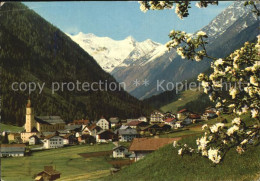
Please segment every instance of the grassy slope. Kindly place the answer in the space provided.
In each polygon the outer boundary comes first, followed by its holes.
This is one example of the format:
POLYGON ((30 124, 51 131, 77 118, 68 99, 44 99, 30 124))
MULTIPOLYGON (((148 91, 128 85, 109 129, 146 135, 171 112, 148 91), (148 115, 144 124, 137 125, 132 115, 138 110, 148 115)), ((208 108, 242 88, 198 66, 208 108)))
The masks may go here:
POLYGON ((23 129, 25 128, 11 125, 9 125, 1 123, 0 124, 0 131, 2 132, 3 131, 18 132, 25 130, 23 129))
MULTIPOLYGON (((158 180, 251 180, 254 178, 259 177, 260 157, 259 158, 260 146, 259 146, 254 149, 250 149, 242 155, 237 154, 235 150, 231 150, 226 156, 225 160, 219 165, 215 166, 206 158, 199 156, 195 154, 191 156, 187 155, 183 157, 177 155, 177 149, 172 148, 172 145, 169 145, 149 155, 142 160, 124 169, 117 174, 105 178, 105 180, 153 180, 151 181, 158 180)), ((194 144, 195 137, 189 137, 182 140, 184 142, 190 144, 188 145, 194 144)))
POLYGON ((21 157, 17 158, 5 158, 1 159, 2 169, 2 179, 6 181, 24 180, 22 181, 32 180, 33 175, 38 173, 43 170, 44 165, 51 165, 55 166, 58 171, 61 172, 61 180, 83 180, 95 178, 109 174, 109 168, 112 166, 106 162, 106 157, 98 157, 85 159, 77 154, 80 153, 92 152, 110 150, 114 147, 113 144, 105 144, 101 145, 88 146, 84 145, 69 147, 38 152, 34 152, 32 156, 21 157))
POLYGON ((183 92, 182 91, 180 98, 182 98, 178 100, 161 107, 160 109, 165 112, 170 111, 174 113, 176 113, 178 109, 178 107, 180 107, 191 101, 196 100, 202 92, 203 91, 196 91, 188 90, 183 92))
MULTIPOLYGON (((215 167, 209 160, 196 154, 191 156, 186 155, 183 157, 177 156, 177 149, 172 148, 172 145, 168 145, 151 154, 134 164, 124 169, 115 175, 103 179, 106 180, 251 180, 260 176, 260 159, 259 155, 260 149, 260 145, 254 149, 250 149, 242 155, 237 154, 234 149, 229 152, 223 162, 215 167)), ((202 132, 201 125, 206 123, 211 125, 225 118, 229 121, 226 125, 230 125, 234 116, 230 115, 222 115, 221 117, 186 127, 188 130, 162 135, 159 137, 174 137, 191 135, 189 137, 183 138, 182 142, 186 143, 196 148, 195 140, 202 132)), ((243 115, 242 119, 247 121, 248 125, 252 122, 248 115, 243 115)))

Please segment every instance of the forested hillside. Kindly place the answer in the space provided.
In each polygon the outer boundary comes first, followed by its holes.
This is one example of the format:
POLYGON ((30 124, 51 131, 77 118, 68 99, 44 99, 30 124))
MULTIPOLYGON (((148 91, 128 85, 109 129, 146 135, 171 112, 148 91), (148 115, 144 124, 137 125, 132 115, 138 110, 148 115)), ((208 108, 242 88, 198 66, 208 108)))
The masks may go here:
POLYGON ((61 31, 46 21, 33 11, 28 9, 25 5, 17 2, 7 2, 1 7, 0 14, 1 18, 0 25, 0 43, 1 47, 0 52, 1 74, 2 116, 2 122, 19 125, 23 125, 25 120, 25 105, 29 95, 28 91, 14 91, 10 88, 13 82, 33 82, 46 83, 45 87, 40 95, 38 91, 33 92, 30 96, 35 109, 36 115, 58 115, 67 121, 84 118, 97 119, 102 115, 106 117, 114 116, 118 116, 122 118, 131 117, 136 117, 141 115, 145 115, 149 112, 142 102, 134 98, 124 91, 71 91, 66 90, 52 94, 51 89, 51 82, 76 82, 76 81, 93 83, 101 81, 110 83, 116 80, 107 73, 103 71, 93 58, 89 55, 61 31))

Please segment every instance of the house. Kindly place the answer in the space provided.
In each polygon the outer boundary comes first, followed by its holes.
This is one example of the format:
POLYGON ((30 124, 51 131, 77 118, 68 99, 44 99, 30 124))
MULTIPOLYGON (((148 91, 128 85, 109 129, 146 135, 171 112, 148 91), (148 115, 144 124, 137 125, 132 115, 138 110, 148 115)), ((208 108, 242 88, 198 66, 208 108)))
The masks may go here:
POLYGON ((161 127, 157 124, 153 124, 151 125, 150 125, 143 127, 140 128, 141 131, 145 131, 154 132, 162 130, 161 129, 161 127))
POLYGON ((177 137, 179 138, 135 138, 132 142, 129 148, 129 151, 133 152, 135 162, 141 159, 146 155, 168 144, 172 143, 181 139, 181 138, 177 137))
POLYGON ((54 131, 61 130, 65 128, 65 123, 61 118, 60 116, 35 116, 34 114, 34 110, 31 102, 30 99, 27 101, 26 110, 26 119, 24 127, 25 127, 25 131, 22 132, 21 135, 23 142, 28 142, 30 136, 34 135, 38 135, 39 137, 39 132, 49 132, 54 131))
POLYGON ((25 144, 1 144, 0 147, 0 157, 17 157, 24 156, 25 152, 25 144))
POLYGON ((44 166, 44 171, 41 172, 37 174, 37 175, 34 180, 37 181, 52 181, 60 178, 61 173, 54 169, 53 166, 44 166))
POLYGON ((147 118, 143 116, 142 116, 138 118, 139 121, 148 122, 147 118))
POLYGON ((188 125, 192 124, 192 120, 188 115, 184 120, 183 118, 182 125, 188 125))
POLYGON ((63 132, 66 134, 68 133, 72 133, 81 132, 82 131, 82 127, 86 125, 74 124, 68 124, 70 125, 65 125, 65 129, 63 130, 59 130, 60 133, 63 132))
POLYGON ((175 122, 178 120, 175 118, 168 118, 164 120, 164 123, 171 126, 173 128, 175 124, 175 122))
POLYGON ((16 138, 20 138, 20 133, 9 133, 8 136, 8 140, 10 141, 14 141, 18 139, 16 138))
POLYGON ((192 112, 186 109, 181 109, 183 110, 178 111, 177 115, 177 119, 182 120, 184 120, 191 112, 192 114, 192 112))
POLYGON ((63 137, 62 137, 57 134, 53 134, 55 135, 49 135, 44 138, 43 143, 43 147, 46 149, 56 148, 63 147, 64 145, 63 137))
POLYGON ((135 129, 139 127, 144 127, 150 124, 147 122, 140 121, 136 120, 135 120, 133 121, 132 121, 126 124, 126 126, 128 126, 132 128, 136 128, 135 129))
POLYGON ((83 120, 75 120, 70 124, 73 125, 89 125, 90 123, 90 121, 88 120, 81 119, 83 120))
POLYGON ((193 113, 188 116, 192 121, 192 123, 196 123, 200 121, 201 121, 201 116, 198 114, 193 113))
POLYGON ((110 122, 103 117, 97 121, 96 125, 100 127, 104 130, 106 130, 110 129, 110 122))
POLYGON ((163 118, 164 121, 169 118, 176 118, 176 115, 168 111, 169 112, 164 113, 163 118))
POLYGON ((111 141, 115 139, 116 139, 116 134, 109 130, 104 130, 100 131, 98 134, 97 132, 96 138, 96 142, 98 143, 111 141))
POLYGON ((182 128, 183 127, 182 122, 183 121, 176 121, 174 127, 175 129, 182 128))
POLYGON ((113 158, 125 158, 128 153, 128 149, 124 146, 118 146, 114 148, 113 149, 113 158))
POLYGON ((63 144, 66 145, 71 145, 77 143, 77 140, 74 134, 70 133, 63 136, 63 144))
POLYGON ((158 125, 161 129, 161 131, 170 131, 172 127, 170 125, 166 124, 158 124, 158 125))
POLYGON ((34 145, 41 144, 42 143, 40 139, 38 139, 40 138, 35 135, 33 135, 29 137, 29 145, 34 145))
POLYGON ((157 110, 156 110, 152 112, 150 118, 150 123, 159 123, 163 122, 163 120, 164 114, 161 112, 157 110))
POLYGON ((120 121, 118 117, 111 117, 109 120, 109 121, 111 125, 111 127, 114 127, 120 123, 120 121))
POLYGON ((129 126, 125 125, 120 125, 122 126, 118 129, 124 130, 122 129, 130 129, 128 128, 133 129, 129 126))
POLYGON ((102 128, 98 126, 94 123, 95 124, 93 124, 89 126, 85 126, 82 130, 82 134, 85 135, 83 134, 88 134, 95 137, 97 133, 101 131, 102 129, 102 128))
POLYGON ((132 141, 133 139, 138 137, 140 135, 138 134, 136 129, 119 129, 118 132, 119 137, 119 141, 126 142, 132 141))
POLYGON ((207 110, 206 109, 205 113, 204 113, 202 118, 205 120, 206 120, 218 117, 215 111, 207 110))

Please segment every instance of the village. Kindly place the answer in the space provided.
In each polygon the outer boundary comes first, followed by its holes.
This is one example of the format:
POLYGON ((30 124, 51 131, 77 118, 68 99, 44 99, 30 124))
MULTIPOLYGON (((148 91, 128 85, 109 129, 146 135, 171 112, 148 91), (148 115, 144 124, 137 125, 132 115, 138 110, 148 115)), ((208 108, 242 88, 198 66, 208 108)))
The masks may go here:
MULTIPOLYGON (((142 116, 138 118, 121 119, 117 117, 106 118, 102 116, 98 121, 83 120, 74 120, 73 122, 66 124, 64 120, 59 116, 35 116, 33 106, 29 99, 26 106, 26 120, 23 132, 13 132, 6 130, 0 133, 4 140, 8 140, 8 144, 1 144, 1 158, 9 159, 6 157, 30 157, 31 152, 48 150, 61 148, 60 153, 63 147, 71 147, 77 145, 101 145, 111 143, 115 146, 112 150, 97 154, 109 155, 114 159, 120 160, 125 159, 124 165, 128 165, 141 159, 146 155, 168 144, 170 144, 181 139, 181 137, 160 137, 160 135, 166 135, 178 131, 180 131, 193 124, 204 122, 210 119, 217 117, 217 110, 214 108, 207 108, 204 114, 200 115, 186 109, 182 109, 176 113, 166 112, 164 113, 155 109, 151 114, 149 118, 142 116)), ((37 174, 36 180, 41 180, 45 177, 55 179, 60 178, 60 173, 50 166, 44 166, 44 171, 37 174)), ((120 165, 115 164, 111 172, 116 172, 120 170, 120 165)))

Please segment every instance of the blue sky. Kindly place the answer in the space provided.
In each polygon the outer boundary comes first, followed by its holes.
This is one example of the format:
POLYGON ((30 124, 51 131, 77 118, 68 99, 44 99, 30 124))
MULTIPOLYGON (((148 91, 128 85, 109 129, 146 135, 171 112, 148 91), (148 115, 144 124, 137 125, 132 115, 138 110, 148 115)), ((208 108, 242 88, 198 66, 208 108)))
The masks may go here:
POLYGON ((207 8, 200 9, 194 6, 195 2, 192 2, 192 7, 190 10, 190 16, 181 21, 174 12, 174 10, 152 11, 151 10, 144 13, 140 11, 139 3, 135 1, 113 1, 80 1, 78 2, 24 2, 24 4, 35 11, 48 21, 66 33, 75 34, 80 32, 87 33, 92 33, 98 36, 106 36, 116 40, 121 40, 130 35, 134 37, 138 41, 143 41, 148 39, 165 44, 169 40, 168 35, 172 29, 185 31, 189 33, 195 32, 207 24, 218 14, 233 2, 220 2, 218 6, 210 6, 207 8))

